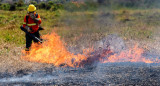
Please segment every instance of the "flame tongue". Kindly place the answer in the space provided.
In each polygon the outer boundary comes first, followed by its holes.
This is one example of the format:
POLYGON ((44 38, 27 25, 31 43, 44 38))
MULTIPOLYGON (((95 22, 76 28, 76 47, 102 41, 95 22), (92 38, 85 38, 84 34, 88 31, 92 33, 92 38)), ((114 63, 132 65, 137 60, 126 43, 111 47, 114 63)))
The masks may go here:
POLYGON ((79 63, 83 60, 86 60, 87 58, 86 56, 78 54, 79 55, 73 55, 75 54, 71 53, 68 51, 67 50, 60 39, 60 38, 57 34, 53 33, 49 35, 45 35, 44 38, 45 39, 49 41, 45 41, 42 45, 33 44, 31 48, 30 54, 26 56, 23 56, 22 58, 29 61, 36 62, 47 63, 51 63, 55 65, 55 66, 59 66, 63 64, 67 64, 65 65, 73 67, 78 66, 77 63, 79 63))
POLYGON ((101 61, 104 63, 109 62, 137 62, 152 63, 159 63, 160 61, 160 60, 156 58, 152 59, 147 58, 142 55, 144 52, 144 50, 140 48, 138 48, 138 45, 135 45, 134 48, 131 48, 128 50, 123 51, 118 54, 110 55, 112 56, 107 57, 107 59, 101 61))
POLYGON ((158 58, 154 58, 157 60, 146 59, 148 58, 143 57, 143 54, 144 50, 140 48, 138 48, 137 44, 135 47, 128 50, 123 51, 118 54, 111 52, 105 50, 107 49, 102 50, 102 52, 98 53, 94 52, 94 54, 88 55, 90 51, 84 51, 84 54, 79 54, 75 55, 67 50, 66 48, 60 39, 60 38, 57 34, 53 32, 52 34, 43 36, 43 39, 46 39, 47 41, 40 45, 37 44, 33 44, 31 48, 30 54, 25 56, 22 56, 22 59, 33 62, 48 63, 53 64, 58 67, 58 66, 65 65, 63 66, 78 67, 83 66, 85 63, 90 62, 94 63, 94 60, 99 61, 103 62, 101 63, 112 62, 137 62, 154 63, 159 63, 160 61, 158 58), (114 54, 111 54, 112 53, 114 54))

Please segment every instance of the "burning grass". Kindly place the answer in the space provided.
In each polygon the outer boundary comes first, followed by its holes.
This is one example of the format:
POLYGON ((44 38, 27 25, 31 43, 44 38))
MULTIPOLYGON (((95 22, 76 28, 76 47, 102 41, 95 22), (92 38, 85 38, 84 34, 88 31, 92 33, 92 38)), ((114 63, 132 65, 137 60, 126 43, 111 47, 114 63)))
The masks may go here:
POLYGON ((54 33, 53 33, 49 35, 45 35, 44 38, 45 40, 49 40, 45 42, 41 45, 34 44, 31 48, 30 54, 26 56, 22 57, 22 58, 26 60, 35 62, 50 63, 54 64, 55 66, 59 66, 63 64, 67 65, 68 66, 74 67, 76 66, 78 67, 80 62, 87 59, 85 55, 77 54, 79 55, 74 55, 74 54, 69 52, 63 44, 58 35, 54 33))
MULTIPOLYGON (((54 78, 58 75, 63 78, 62 81, 59 81, 59 77, 56 82, 63 82, 67 85, 80 83, 84 83, 92 85, 96 83, 102 85, 109 84, 114 85, 127 83, 124 85, 147 85, 145 84, 158 85, 159 83, 159 66, 155 67, 148 67, 148 63, 159 63, 160 61, 158 57, 160 52, 159 45, 159 21, 156 20, 159 18, 160 13, 159 9, 133 10, 128 9, 122 10, 111 10, 106 12, 102 11, 70 12, 62 11, 52 12, 43 10, 39 10, 38 12, 43 20, 42 25, 46 30, 42 34, 50 33, 53 29, 57 33, 53 33, 43 36, 46 41, 41 45, 33 44, 30 54, 26 56, 21 57, 21 50, 23 50, 25 41, 24 40, 24 33, 18 28, 23 22, 23 18, 27 11, 12 11, 14 12, 6 11, 1 11, 0 18, 0 45, 0 68, 1 68, 0 72, 6 73, 10 72, 16 74, 12 76, 22 76, 26 74, 27 70, 32 72, 37 70, 39 72, 32 75, 35 77, 31 77, 31 81, 37 79, 37 76, 46 75, 48 76, 49 69, 43 75, 40 71, 46 68, 50 68, 53 69, 51 77, 54 78), (109 36, 109 34, 118 34, 120 38, 125 39, 125 43, 128 42, 128 48, 119 50, 112 45, 120 44, 122 43, 115 38, 106 39, 105 41, 109 40, 111 41, 116 40, 109 43, 110 47, 103 46, 109 44, 102 43, 101 47, 93 43, 101 41, 104 38, 109 36), (75 67, 82 67, 87 65, 87 63, 91 64, 101 62, 101 65, 109 64, 107 67, 99 66, 102 70, 98 70, 94 72, 89 73, 84 71, 94 71, 92 70, 86 70, 82 71, 74 70, 68 70, 66 66, 75 67), (133 66, 126 67, 125 61, 126 62, 143 62, 147 67, 143 66, 139 68, 137 68, 138 63, 133 66), (147 47, 148 51, 157 52, 158 56, 153 56, 149 57, 143 55, 146 53, 146 49, 141 47, 147 47), (60 74, 59 70, 55 69, 55 65, 57 69, 58 68, 65 67, 64 70, 70 72, 67 74, 60 74), (119 63, 115 66, 116 62, 124 62, 124 66, 119 68, 119 63), (140 46, 140 47, 132 45, 135 40, 140 46), (93 44, 95 49, 90 48, 93 44), (96 80, 92 79, 96 76, 96 80), (113 63, 112 67, 110 65, 113 63), (156 37, 156 39, 152 38, 156 37), (87 48, 88 50, 84 50, 87 48), (101 71, 103 70, 103 74, 101 71), (99 74, 96 73, 100 72, 99 74)), ((20 77, 21 81, 27 81, 24 79, 20 77)), ((6 83, 9 80, 13 79, 6 79, 6 83)), ((52 84, 56 84, 54 82, 54 79, 52 84)), ((40 83, 38 82, 32 82, 35 83, 40 83)))
MULTIPOLYGON (((133 48, 125 50, 121 50, 121 51, 117 53, 109 48, 113 46, 111 46, 110 45, 105 42, 104 43, 101 50, 92 50, 86 51, 84 50, 82 54, 78 54, 76 55, 73 53, 69 52, 60 39, 60 38, 57 34, 53 32, 53 33, 43 36, 43 38, 48 41, 46 41, 45 40, 43 44, 33 44, 31 48, 31 50, 28 55, 24 56, 22 56, 22 59, 33 62, 46 63, 48 63, 53 64, 53 65, 58 67, 64 65, 62 66, 76 67, 80 67, 85 65, 86 64, 91 64, 95 62, 99 62, 99 61, 103 63, 110 62, 136 62, 153 63, 159 63, 160 61, 160 59, 158 58, 152 58, 150 59, 143 56, 144 50, 138 47, 137 45, 133 48), (109 46, 105 47, 103 47, 107 45, 109 45, 109 46)), ((109 39, 107 39, 103 41, 109 41, 109 39)), ((117 40, 115 39, 111 38, 113 40, 117 40)))
MULTIPOLYGON (((137 43, 140 43, 139 39, 140 40, 145 43, 149 43, 150 44, 146 46, 150 46, 155 48, 155 44, 158 48, 158 41, 157 41, 153 44, 154 40, 153 42, 152 36, 156 28, 156 32, 159 32, 157 28, 158 27, 159 27, 158 21, 155 20, 159 18, 158 17, 160 12, 156 9, 136 10, 124 9, 129 12, 127 14, 123 14, 123 10, 117 10, 99 11, 97 12, 93 11, 70 12, 60 10, 56 12, 47 11, 43 10, 36 11, 40 14, 43 21, 41 26, 45 27, 45 31, 41 34, 46 34, 51 32, 54 29, 57 34, 60 35, 61 39, 67 43, 67 49, 65 45, 65 44, 62 43, 64 49, 67 50, 64 52, 70 55, 70 54, 74 56, 72 59, 78 56, 74 55, 80 53, 80 56, 85 56, 87 55, 83 55, 82 50, 91 46, 97 41, 98 41, 107 36, 110 34, 117 34, 127 41, 132 40, 138 40, 137 43), (132 18, 128 21, 124 22, 120 20, 126 20, 119 17, 125 18, 127 17, 121 17, 123 16, 128 16, 128 18, 132 18), (149 22, 150 19, 153 19, 152 22, 149 22), (151 40, 149 42, 144 40, 149 40, 147 39, 151 40), (72 46, 71 49, 68 46, 72 46), (153 11, 155 12, 151 12, 151 10, 153 11), (131 19, 134 18, 133 20, 131 19), (57 28, 52 28, 55 27, 57 28)), ((12 11, 14 12, 6 11, 0 11, 1 12, 0 17, 1 18, 0 25, 0 43, 2 44, 0 51, 1 58, 2 64, 0 68, 2 68, 6 65, 8 66, 2 71, 11 70, 15 68, 11 66, 12 62, 16 65, 22 62, 23 66, 21 67, 19 66, 14 70, 19 69, 28 68, 24 65, 29 65, 30 69, 32 65, 29 64, 33 62, 28 62, 20 60, 20 55, 16 56, 16 55, 12 53, 20 53, 20 49, 19 51, 15 51, 16 48, 17 50, 17 46, 22 48, 23 50, 22 45, 24 46, 25 42, 24 38, 24 34, 19 28, 18 30, 19 26, 23 23, 23 18, 26 13, 26 11, 12 11), (10 64, 6 64, 4 63, 10 62, 10 64), (14 58, 15 56, 16 60, 10 58, 14 58), (4 46, 3 46, 4 43, 6 45, 4 46)), ((85 59, 89 57, 88 56, 83 58, 85 59)), ((153 52, 160 50, 158 49, 153 52)), ((44 53, 41 54, 45 55, 44 53)), ((116 56, 119 55, 118 53, 116 56)), ((55 46, 54 43, 53 46, 55 46)))
POLYGON ((128 49, 130 50, 125 50, 119 53, 120 54, 115 54, 108 57, 107 60, 104 60, 103 63, 112 62, 137 62, 152 63, 159 63, 160 61, 160 59, 157 57, 153 58, 155 57, 151 58, 147 58, 142 55, 144 52, 144 50, 143 49, 138 47, 138 45, 133 46, 135 47, 128 49))

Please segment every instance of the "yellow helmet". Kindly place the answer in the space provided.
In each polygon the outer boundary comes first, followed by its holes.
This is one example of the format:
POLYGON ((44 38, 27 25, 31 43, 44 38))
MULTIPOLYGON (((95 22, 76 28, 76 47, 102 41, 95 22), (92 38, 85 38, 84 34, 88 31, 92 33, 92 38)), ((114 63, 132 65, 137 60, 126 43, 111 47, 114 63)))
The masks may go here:
POLYGON ((32 4, 30 4, 28 8, 28 11, 31 12, 35 11, 36 9, 36 7, 32 4))

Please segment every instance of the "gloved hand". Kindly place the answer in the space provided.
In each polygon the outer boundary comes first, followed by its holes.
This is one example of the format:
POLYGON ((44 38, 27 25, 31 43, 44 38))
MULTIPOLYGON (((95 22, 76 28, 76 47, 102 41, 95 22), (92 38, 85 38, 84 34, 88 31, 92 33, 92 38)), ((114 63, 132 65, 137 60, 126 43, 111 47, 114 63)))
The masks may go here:
POLYGON ((30 27, 26 26, 25 25, 25 29, 29 32, 31 32, 31 31, 30 27))
POLYGON ((31 13, 29 14, 32 19, 37 23, 39 20, 40 19, 36 18, 37 17, 33 14, 35 13, 31 13))
POLYGON ((37 17, 33 14, 35 13, 29 13, 29 15, 33 20, 37 17))
POLYGON ((36 19, 33 19, 36 23, 40 20, 38 18, 34 18, 36 19))

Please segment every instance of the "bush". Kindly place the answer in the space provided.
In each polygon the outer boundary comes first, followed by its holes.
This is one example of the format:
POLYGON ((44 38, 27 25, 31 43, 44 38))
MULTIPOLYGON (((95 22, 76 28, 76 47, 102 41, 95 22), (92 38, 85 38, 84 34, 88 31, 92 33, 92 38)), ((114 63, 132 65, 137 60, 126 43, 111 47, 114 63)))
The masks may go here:
POLYGON ((16 9, 16 5, 14 4, 12 5, 11 5, 9 10, 11 11, 15 11, 16 9))
POLYGON ((17 4, 18 7, 20 7, 24 6, 24 4, 23 0, 19 0, 17 4))
POLYGON ((49 1, 46 5, 46 10, 50 10, 54 4, 54 2, 53 1, 49 1))
POLYGON ((56 4, 52 1, 49 1, 48 4, 49 5, 53 5, 56 4))
POLYGON ((62 4, 56 4, 52 5, 52 6, 50 10, 52 11, 55 11, 59 9, 63 9, 64 8, 62 4))
POLYGON ((49 10, 50 10, 52 6, 53 5, 47 4, 46 3, 46 8, 44 9, 49 10))
POLYGON ((0 8, 2 10, 9 10, 10 8, 10 4, 6 3, 7 4, 2 4, 0 8))
POLYGON ((42 3, 37 4, 37 7, 40 9, 44 9, 48 10, 55 11, 59 9, 63 9, 63 5, 61 4, 55 4, 55 2, 51 1, 47 2, 49 3, 40 2, 42 3))
POLYGON ((37 5, 37 2, 35 1, 31 1, 30 4, 37 5))
POLYGON ((38 8, 43 9, 47 8, 46 7, 46 4, 43 2, 41 2, 38 6, 38 8))

